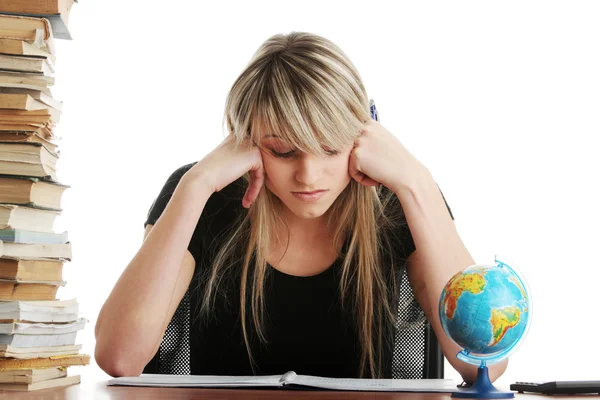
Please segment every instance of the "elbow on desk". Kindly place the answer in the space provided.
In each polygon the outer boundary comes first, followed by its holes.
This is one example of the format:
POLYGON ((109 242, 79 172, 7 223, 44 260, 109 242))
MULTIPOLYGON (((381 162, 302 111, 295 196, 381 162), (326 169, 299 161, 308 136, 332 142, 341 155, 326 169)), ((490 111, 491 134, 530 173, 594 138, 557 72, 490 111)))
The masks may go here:
POLYGON ((143 371, 145 365, 139 362, 126 351, 122 351, 113 347, 112 349, 108 349, 97 342, 95 348, 94 357, 97 365, 105 372, 112 377, 131 376, 139 376, 143 371))

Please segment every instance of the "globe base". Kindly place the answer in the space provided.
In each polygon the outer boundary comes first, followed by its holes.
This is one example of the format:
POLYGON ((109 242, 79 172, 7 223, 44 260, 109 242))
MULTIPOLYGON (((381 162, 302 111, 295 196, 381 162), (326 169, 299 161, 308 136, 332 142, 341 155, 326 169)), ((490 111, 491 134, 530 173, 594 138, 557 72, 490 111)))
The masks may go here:
POLYGON ((468 398, 472 399, 474 398, 497 399, 509 399, 515 397, 513 392, 506 392, 500 391, 494 387, 489 378, 488 369, 486 365, 478 367, 476 379, 472 386, 452 393, 451 397, 456 398, 468 398))

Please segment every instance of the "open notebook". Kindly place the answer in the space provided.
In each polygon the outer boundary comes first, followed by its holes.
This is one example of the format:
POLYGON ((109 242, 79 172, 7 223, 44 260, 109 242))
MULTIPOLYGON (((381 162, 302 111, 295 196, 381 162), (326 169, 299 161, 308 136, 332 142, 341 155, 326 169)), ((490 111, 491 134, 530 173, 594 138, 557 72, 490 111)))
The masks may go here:
POLYGON ((456 383, 447 379, 366 379, 344 378, 331 378, 303 375, 299 375, 291 371, 281 375, 259 376, 226 376, 192 375, 143 374, 138 377, 122 377, 109 380, 108 385, 137 386, 184 387, 240 388, 273 388, 277 387, 284 388, 306 388, 347 391, 386 391, 409 392, 441 392, 448 393, 456 391, 456 383))

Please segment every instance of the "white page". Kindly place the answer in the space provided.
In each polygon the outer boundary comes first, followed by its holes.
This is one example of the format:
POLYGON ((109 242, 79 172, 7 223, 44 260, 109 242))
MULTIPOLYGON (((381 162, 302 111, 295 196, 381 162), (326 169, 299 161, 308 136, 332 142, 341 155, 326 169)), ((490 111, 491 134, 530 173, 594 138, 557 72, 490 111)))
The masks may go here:
POLYGON ((63 334, 35 335, 24 335, 18 334, 14 335, 0 334, 0 344, 8 344, 14 347, 22 348, 29 347, 62 346, 60 345, 74 345, 77 337, 77 332, 71 332, 63 334))
POLYGON ((86 322, 86 318, 79 318, 77 321, 69 323, 63 324, 35 323, 18 322, 0 323, 0 333, 5 334, 40 335, 62 334, 79 331, 84 329, 86 322))
POLYGON ((302 375, 297 375, 289 384, 335 390, 358 391, 386 391, 409 392, 442 392, 447 393, 457 391, 456 383, 448 379, 367 379, 345 378, 331 378, 302 375))
POLYGON ((63 312, 78 313, 78 306, 76 299, 72 299, 68 300, 50 300, 40 301, 18 300, 0 300, 0 311, 4 312, 21 310, 24 311, 34 311, 63 312))
POLYGON ((282 375, 258 376, 225 376, 203 375, 179 375, 157 374, 142 374, 138 377, 121 377, 109 380, 107 385, 140 386, 182 387, 274 387, 281 386, 280 380, 282 375))
POLYGON ((58 313, 50 312, 20 311, 13 311, 11 312, 0 312, 0 320, 32 321, 33 322, 42 322, 46 323, 51 322, 70 322, 78 320, 78 312, 70 313, 58 313))
MULTIPOLYGON (((361 391, 386 391, 409 392, 440 392, 449 393, 457 390, 456 383, 451 380, 435 379, 417 379, 413 380, 391 379, 367 379, 333 378, 318 377, 294 374, 290 379, 289 385, 306 386, 332 390, 361 391)), ((142 374, 138 377, 120 377, 109 380, 107 385, 136 386, 185 387, 276 387, 281 386, 282 375, 258 376, 225 376, 203 375, 142 374)))

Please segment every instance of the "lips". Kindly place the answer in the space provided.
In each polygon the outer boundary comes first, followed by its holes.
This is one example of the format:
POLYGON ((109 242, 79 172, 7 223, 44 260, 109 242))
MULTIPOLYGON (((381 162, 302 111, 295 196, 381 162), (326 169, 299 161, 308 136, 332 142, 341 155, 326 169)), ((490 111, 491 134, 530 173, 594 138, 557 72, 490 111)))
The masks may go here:
POLYGON ((303 195, 301 194, 309 195, 318 193, 326 191, 324 190, 314 190, 316 191, 304 192, 291 192, 295 194, 299 194, 303 195))
POLYGON ((317 201, 324 196, 327 192, 327 190, 315 190, 317 191, 305 192, 291 192, 294 196, 302 201, 307 202, 313 202, 317 201))

